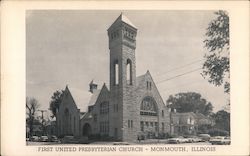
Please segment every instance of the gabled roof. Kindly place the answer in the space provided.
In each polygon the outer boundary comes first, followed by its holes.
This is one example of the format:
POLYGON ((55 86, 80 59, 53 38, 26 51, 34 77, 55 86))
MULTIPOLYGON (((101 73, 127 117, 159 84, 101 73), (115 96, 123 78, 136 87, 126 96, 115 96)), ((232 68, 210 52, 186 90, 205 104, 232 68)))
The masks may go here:
POLYGON ((106 90, 109 91, 107 88, 105 83, 104 83, 101 89, 98 89, 94 91, 89 101, 88 106, 94 105, 96 102, 99 96, 102 91, 102 90, 106 90))
POLYGON ((154 81, 148 69, 147 72, 144 74, 137 77, 136 78, 136 87, 138 87, 145 84, 142 83, 145 83, 146 79, 146 77, 148 77, 152 80, 152 84, 156 87, 156 92, 158 93, 163 104, 166 106, 164 102, 158 89, 155 83, 154 82, 154 81))
POLYGON ((180 113, 176 112, 178 113, 173 113, 174 116, 179 117, 183 117, 192 116, 197 119, 200 120, 201 119, 205 119, 210 120, 209 117, 206 116, 200 113, 188 112, 180 113))
POLYGON ((89 101, 88 106, 93 105, 95 104, 98 98, 101 91, 102 90, 98 89, 96 90, 95 90, 91 96, 90 100, 89 101))
POLYGON ((80 112, 80 119, 82 119, 86 114, 86 112, 80 112))
POLYGON ((152 78, 148 70, 145 74, 141 75, 136 77, 136 86, 138 86, 143 85, 143 84, 145 81, 147 75, 148 75, 152 78))
POLYGON ((86 112, 85 114, 80 116, 80 120, 84 118, 85 119, 91 119, 93 117, 92 114, 93 113, 86 112))
POLYGON ((209 117, 206 116, 200 113, 195 113, 196 117, 199 119, 209 119, 210 121, 209 117))
POLYGON ((127 24, 136 29, 138 28, 125 16, 122 12, 120 15, 115 21, 109 28, 109 29, 114 25, 117 23, 121 23, 122 22, 127 24))
POLYGON ((74 102, 78 109, 82 110, 86 110, 87 104, 86 100, 87 101, 88 101, 91 93, 88 92, 83 90, 72 87, 69 87, 67 84, 65 91, 68 90, 70 93, 74 101, 74 102), (85 98, 88 97, 87 99, 85 98))
POLYGON ((141 75, 137 77, 136 78, 136 85, 139 86, 139 84, 143 83, 145 79, 146 74, 142 74, 144 75, 141 75))

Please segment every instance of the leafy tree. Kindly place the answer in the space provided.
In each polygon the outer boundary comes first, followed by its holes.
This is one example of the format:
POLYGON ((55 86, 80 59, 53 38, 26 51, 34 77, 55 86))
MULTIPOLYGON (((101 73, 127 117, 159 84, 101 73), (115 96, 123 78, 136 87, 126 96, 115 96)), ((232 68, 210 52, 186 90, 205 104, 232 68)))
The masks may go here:
POLYGON ((230 85, 229 80, 230 76, 229 71, 230 73, 229 64, 229 48, 230 44, 229 39, 229 17, 226 11, 218 11, 214 13, 217 17, 209 23, 206 34, 206 39, 204 40, 205 46, 206 47, 208 51, 204 56, 206 60, 203 65, 203 76, 208 78, 208 82, 214 84, 215 86, 219 86, 224 85, 224 91, 227 93, 231 92, 230 91, 230 85))
POLYGON ((221 110, 219 111, 213 115, 213 117, 215 121, 215 127, 222 130, 229 131, 230 133, 230 113, 228 113, 228 112, 224 110, 221 110))
POLYGON ((167 105, 168 103, 170 107, 177 110, 177 112, 181 112, 179 113, 186 112, 198 112, 203 114, 207 116, 210 115, 213 109, 213 107, 211 103, 206 101, 206 99, 202 98, 200 94, 198 93, 192 92, 189 92, 185 93, 179 93, 174 95, 170 95, 167 101, 167 105))
POLYGON ((51 98, 50 104, 50 108, 49 108, 51 111, 53 115, 53 117, 56 117, 56 112, 58 108, 59 110, 59 107, 62 101, 64 91, 62 90, 60 91, 58 90, 54 92, 51 98))
POLYGON ((33 134, 33 127, 35 119, 36 112, 38 111, 39 106, 38 101, 34 98, 32 98, 26 97, 26 113, 27 117, 26 121, 28 125, 30 130, 29 132, 29 136, 30 138, 33 134))

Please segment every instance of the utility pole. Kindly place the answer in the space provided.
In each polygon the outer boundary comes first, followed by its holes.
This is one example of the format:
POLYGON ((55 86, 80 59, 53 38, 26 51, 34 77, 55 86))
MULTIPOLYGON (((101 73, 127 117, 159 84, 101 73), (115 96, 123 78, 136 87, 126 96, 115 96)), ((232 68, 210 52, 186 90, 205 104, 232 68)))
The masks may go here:
POLYGON ((43 123, 44 119, 43 113, 47 111, 48 110, 37 110, 40 111, 42 114, 42 121, 43 123))
POLYGON ((42 122, 43 130, 43 134, 45 134, 45 128, 44 121, 44 117, 43 113, 47 111, 48 110, 37 110, 40 111, 42 114, 42 122))

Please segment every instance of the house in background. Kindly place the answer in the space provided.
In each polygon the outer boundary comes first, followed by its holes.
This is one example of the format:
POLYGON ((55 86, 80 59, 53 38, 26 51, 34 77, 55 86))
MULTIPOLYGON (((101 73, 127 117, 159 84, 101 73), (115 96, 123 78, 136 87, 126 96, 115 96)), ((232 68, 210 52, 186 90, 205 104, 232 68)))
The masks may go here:
POLYGON ((199 133, 200 127, 206 127, 213 126, 214 124, 213 120, 200 113, 189 112, 183 113, 179 113, 175 111, 173 113, 172 111, 170 115, 171 127, 171 135, 195 135, 199 133))
POLYGON ((56 122, 55 118, 54 118, 50 120, 49 120, 44 123, 46 135, 50 136, 55 135, 57 135, 56 122))

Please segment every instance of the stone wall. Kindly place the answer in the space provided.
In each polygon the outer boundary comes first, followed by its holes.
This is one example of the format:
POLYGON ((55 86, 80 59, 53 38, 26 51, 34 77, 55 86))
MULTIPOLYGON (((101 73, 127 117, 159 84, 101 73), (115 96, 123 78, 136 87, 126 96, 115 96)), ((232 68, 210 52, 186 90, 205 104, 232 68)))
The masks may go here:
POLYGON ((57 125, 58 135, 73 135, 76 137, 80 136, 79 135, 79 126, 80 114, 79 110, 74 102, 71 94, 68 90, 66 87, 65 93, 61 104, 59 110, 57 114, 57 125), (68 112, 68 116, 67 118, 65 114, 67 108, 68 112))

